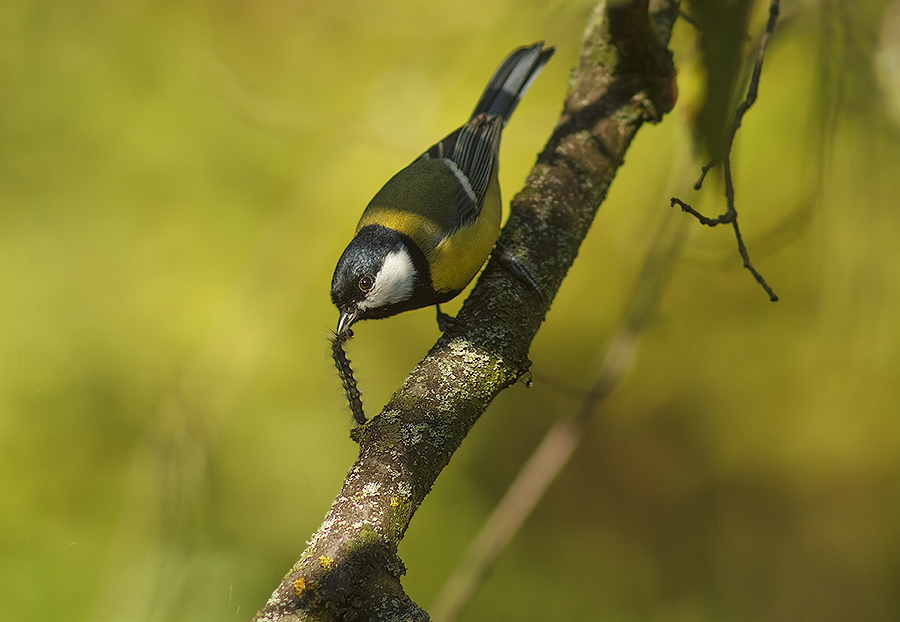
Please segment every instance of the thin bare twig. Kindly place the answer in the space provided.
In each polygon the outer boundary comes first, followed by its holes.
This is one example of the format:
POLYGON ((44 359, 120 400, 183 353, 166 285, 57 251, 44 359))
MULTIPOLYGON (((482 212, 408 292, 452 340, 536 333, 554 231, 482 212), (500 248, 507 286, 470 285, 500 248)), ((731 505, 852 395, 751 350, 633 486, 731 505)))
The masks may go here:
POLYGON ((780 11, 780 0, 770 0, 769 15, 765 31, 761 37, 756 59, 746 97, 737 108, 728 137, 724 158, 721 162, 713 161, 703 166, 700 177, 694 185, 694 190, 700 190, 707 173, 720 163, 723 165, 727 211, 716 218, 707 218, 679 199, 673 197, 670 202, 671 206, 679 206, 681 210, 694 216, 701 224, 712 227, 721 224, 731 224, 734 230, 739 252, 745 268, 749 270, 755 279, 769 296, 771 301, 777 301, 778 297, 763 277, 753 266, 750 260, 748 251, 742 237, 738 223, 738 216, 735 204, 735 194, 731 162, 731 154, 735 138, 744 116, 757 100, 762 67, 770 38, 774 30, 780 11))

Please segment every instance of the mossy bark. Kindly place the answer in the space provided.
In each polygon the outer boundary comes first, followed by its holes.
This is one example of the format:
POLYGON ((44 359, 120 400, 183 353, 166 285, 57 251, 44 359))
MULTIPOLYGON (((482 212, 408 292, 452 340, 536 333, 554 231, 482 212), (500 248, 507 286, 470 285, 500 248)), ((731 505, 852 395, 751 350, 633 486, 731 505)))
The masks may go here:
POLYGON ((399 581, 405 570, 396 550, 415 512, 473 425, 498 393, 528 373, 528 350, 634 137, 644 122, 658 122, 675 104, 675 74, 667 44, 677 13, 677 2, 638 0, 598 5, 587 26, 579 67, 574 71, 561 118, 521 192, 512 203, 510 216, 499 241, 530 266, 542 292, 539 296, 492 259, 458 315, 459 327, 443 336, 411 374, 378 416, 352 432, 361 452, 324 521, 300 558, 254 620, 428 620, 428 615, 407 597, 399 581))

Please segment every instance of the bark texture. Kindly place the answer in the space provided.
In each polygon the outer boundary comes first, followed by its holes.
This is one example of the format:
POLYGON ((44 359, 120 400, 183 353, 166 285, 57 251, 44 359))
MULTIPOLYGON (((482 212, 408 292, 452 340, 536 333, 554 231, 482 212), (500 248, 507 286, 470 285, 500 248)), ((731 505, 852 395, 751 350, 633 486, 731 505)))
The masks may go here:
POLYGON ((587 26, 579 65, 573 74, 561 118, 521 192, 515 199, 500 241, 531 267, 543 294, 539 296, 492 259, 459 314, 460 328, 442 336, 422 362, 418 364, 379 415, 352 431, 361 451, 324 521, 301 556, 254 619, 260 621, 327 620, 429 620, 428 615, 407 597, 399 582, 405 570, 396 550, 415 512, 463 439, 496 395, 527 373, 529 348, 579 248, 637 130, 646 122, 657 122, 675 105, 675 74, 667 44, 678 9, 677 2, 636 0, 598 5, 587 26))

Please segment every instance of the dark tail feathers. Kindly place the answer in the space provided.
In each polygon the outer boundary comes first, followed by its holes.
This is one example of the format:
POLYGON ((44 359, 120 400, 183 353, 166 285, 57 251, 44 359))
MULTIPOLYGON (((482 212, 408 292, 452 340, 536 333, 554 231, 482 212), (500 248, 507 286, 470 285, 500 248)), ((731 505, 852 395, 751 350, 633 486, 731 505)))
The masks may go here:
POLYGON ((516 49, 502 62, 493 75, 473 112, 472 117, 482 113, 492 116, 501 116, 505 126, 519 102, 545 64, 555 52, 555 47, 544 48, 544 42, 538 42, 532 45, 516 49))

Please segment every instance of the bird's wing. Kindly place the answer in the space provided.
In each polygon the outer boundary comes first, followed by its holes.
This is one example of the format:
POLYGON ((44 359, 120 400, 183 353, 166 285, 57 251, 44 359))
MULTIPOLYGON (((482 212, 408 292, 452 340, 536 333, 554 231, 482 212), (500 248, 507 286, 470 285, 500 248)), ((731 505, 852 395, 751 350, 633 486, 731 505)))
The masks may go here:
POLYGON ((441 159, 456 178, 459 185, 452 228, 457 229, 474 221, 480 213, 491 178, 496 172, 501 131, 503 126, 503 118, 498 116, 489 117, 485 114, 479 114, 470 119, 466 124, 433 146, 420 157, 428 159, 441 159))

